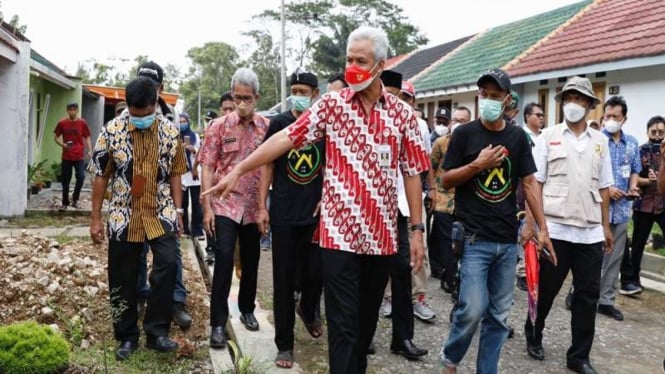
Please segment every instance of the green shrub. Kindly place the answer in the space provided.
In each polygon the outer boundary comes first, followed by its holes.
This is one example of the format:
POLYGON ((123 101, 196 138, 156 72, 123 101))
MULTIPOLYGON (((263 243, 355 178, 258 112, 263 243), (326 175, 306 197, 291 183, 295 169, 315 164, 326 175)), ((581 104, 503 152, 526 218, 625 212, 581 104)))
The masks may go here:
POLYGON ((43 325, 31 321, 0 327, 0 373, 13 373, 40 374, 55 373, 67 367, 69 363, 69 346, 67 342, 60 334, 53 331, 49 326, 43 325))

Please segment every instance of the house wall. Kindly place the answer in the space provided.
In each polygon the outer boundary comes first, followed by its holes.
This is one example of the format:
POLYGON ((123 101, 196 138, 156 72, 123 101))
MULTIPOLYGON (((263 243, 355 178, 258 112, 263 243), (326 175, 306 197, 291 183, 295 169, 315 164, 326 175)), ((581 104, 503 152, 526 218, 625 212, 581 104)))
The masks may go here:
POLYGON ((30 65, 30 44, 26 42, 16 42, 19 50, 15 64, 0 58, 0 124, 3 129, 7 129, 0 138, 0 147, 4 156, 0 158, 0 217, 6 217, 23 215, 27 205, 27 192, 28 116, 29 87, 30 65))
POLYGON ((93 148, 104 123, 105 103, 105 99, 102 95, 94 98, 89 96, 84 95, 82 101, 83 101, 81 117, 85 119, 88 124, 91 134, 91 143, 93 148))
POLYGON ((453 109, 460 106, 466 106, 471 112, 471 118, 472 120, 476 118, 475 100, 476 92, 466 92, 425 98, 427 99, 417 99, 416 106, 424 105, 425 111, 428 118, 428 122, 431 126, 435 123, 434 114, 438 108, 438 103, 441 101, 451 101, 451 108, 453 109))

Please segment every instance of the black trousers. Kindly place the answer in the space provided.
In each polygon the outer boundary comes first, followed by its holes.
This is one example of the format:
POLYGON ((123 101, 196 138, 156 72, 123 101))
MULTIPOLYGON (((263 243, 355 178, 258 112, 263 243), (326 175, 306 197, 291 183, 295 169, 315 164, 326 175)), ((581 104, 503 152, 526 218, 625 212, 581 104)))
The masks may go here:
POLYGON ((273 269, 273 306, 275 326, 275 343, 279 351, 293 350, 294 344, 295 307, 294 293, 298 284, 301 288, 300 306, 304 316, 305 320, 309 322, 313 320, 320 300, 322 291, 321 268, 321 254, 318 245, 312 243, 312 237, 317 224, 303 226, 285 226, 271 225, 272 237, 273 269), (298 276, 303 278, 297 281, 298 276))
POLYGON ((655 214, 633 211, 633 230, 630 250, 625 250, 621 266, 621 284, 624 285, 631 283, 641 286, 640 279, 641 263, 645 246, 651 232, 654 223, 657 223, 663 232, 665 232, 665 213, 655 214))
POLYGON ((241 313, 252 313, 255 308, 255 303, 257 283, 257 275, 260 253, 259 243, 260 235, 256 223, 246 224, 239 224, 224 216, 215 216, 215 261, 211 295, 211 308, 210 315, 212 327, 225 326, 229 316, 228 300, 232 279, 232 275, 234 263, 233 258, 236 240, 239 239, 240 258, 242 269, 238 299, 238 306, 241 313))
POLYGON ((588 362, 595 332, 595 323, 597 304, 599 299, 601 271, 603 258, 602 243, 586 244, 579 244, 553 239, 552 243, 558 260, 558 266, 553 266, 547 259, 542 259, 540 263, 540 274, 538 295, 537 318, 534 327, 527 316, 527 320, 525 324, 525 332, 528 344, 542 345, 542 332, 545 325, 545 320, 569 270, 572 270, 573 278, 574 295, 571 308, 572 319, 571 317, 572 344, 567 352, 567 363, 588 362))
POLYGON ((407 218, 398 213, 398 254, 392 257, 390 268, 392 316, 392 345, 399 344, 405 340, 409 340, 413 339, 414 329, 414 319, 412 299, 412 291, 409 236, 407 218))
POLYGON ((69 187, 72 176, 72 168, 75 172, 76 182, 74 191, 72 197, 74 203, 78 202, 85 177, 85 171, 84 160, 72 161, 66 160, 62 160, 61 168, 62 186, 62 204, 66 206, 70 205, 69 196, 69 187))
POLYGON ((375 332, 378 318, 378 312, 383 296, 389 273, 390 266, 394 256, 368 255, 360 255, 350 252, 323 248, 321 252, 323 282, 325 290, 325 306, 328 330, 329 362, 330 374, 352 374, 365 373, 367 366, 367 350, 375 332))
POLYGON ((454 255, 452 248, 452 229, 454 218, 451 214, 435 211, 431 237, 429 244, 429 260, 432 274, 441 274, 443 277, 442 271, 446 269, 444 282, 450 285, 454 282, 457 271, 457 260, 454 255))
MULTIPOLYGON (((110 240, 109 244, 108 259, 108 276, 111 304, 112 309, 119 314, 113 324, 115 340, 138 342, 140 334, 137 324, 138 315, 137 308, 137 272, 139 260, 144 244, 143 242, 124 242, 110 240)), ((148 241, 153 254, 153 264, 149 279, 151 290, 148 299, 143 324, 144 331, 148 337, 168 336, 170 327, 172 305, 176 276, 176 239, 174 233, 169 233, 148 241)))
POLYGON ((188 186, 183 193, 182 205, 184 210, 183 221, 185 234, 197 237, 204 235, 203 224, 203 216, 202 209, 199 198, 200 194, 200 186, 188 186), (188 211, 190 198, 191 196, 191 227, 188 211))

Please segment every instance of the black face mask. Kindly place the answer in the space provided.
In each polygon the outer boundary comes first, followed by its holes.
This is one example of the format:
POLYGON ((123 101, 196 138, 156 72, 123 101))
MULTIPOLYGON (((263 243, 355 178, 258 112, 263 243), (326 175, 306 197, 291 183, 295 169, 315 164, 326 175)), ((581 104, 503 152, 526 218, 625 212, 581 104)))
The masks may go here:
POLYGON ((649 138, 649 141, 654 144, 660 144, 663 140, 663 138, 649 138))

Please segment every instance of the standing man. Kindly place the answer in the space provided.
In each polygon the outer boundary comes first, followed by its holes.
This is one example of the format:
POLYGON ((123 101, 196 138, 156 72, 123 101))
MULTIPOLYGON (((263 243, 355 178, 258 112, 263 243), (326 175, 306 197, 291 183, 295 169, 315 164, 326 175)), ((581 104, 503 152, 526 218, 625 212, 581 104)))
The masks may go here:
POLYGON ((605 102, 603 120, 604 127, 602 131, 608 138, 610 155, 614 180, 614 186, 609 187, 610 201, 609 212, 610 226, 614 240, 614 247, 612 251, 604 255, 601 277, 598 313, 606 315, 618 321, 623 321, 624 315, 614 306, 617 290, 618 278, 627 240, 627 229, 632 211, 632 200, 639 197, 638 179, 641 168, 638 141, 632 136, 624 133, 621 129, 627 118, 627 105, 622 96, 612 96, 605 102))
POLYGON ((146 77, 151 79, 157 84, 158 96, 157 111, 173 123, 177 123, 177 120, 175 116, 175 109, 160 96, 164 89, 163 81, 164 77, 163 68, 153 61, 149 61, 140 65, 136 73, 138 77, 146 77))
POLYGON ((327 92, 338 92, 344 88, 348 87, 348 84, 347 84, 343 74, 339 73, 341 74, 336 74, 330 77, 327 82, 327 92))
MULTIPOLYGON (((412 108, 383 89, 379 77, 385 65, 389 44, 385 31, 370 27, 361 27, 351 32, 348 38, 345 76, 351 88, 327 94, 299 117, 294 124, 273 136, 214 187, 203 193, 221 192, 223 198, 231 193, 244 174, 272 161, 289 150, 325 139, 326 157, 321 209, 320 242, 322 249, 322 273, 325 290, 325 305, 328 322, 329 366, 330 374, 346 374, 365 373, 367 365, 367 349, 376 328, 378 313, 391 262, 397 251, 397 178, 403 177, 410 211, 422 211, 422 190, 420 174, 428 169, 428 161, 412 108)), ((411 268, 415 273, 422 267, 424 226, 417 215, 411 221, 411 268)))
POLYGON ((108 232, 109 241, 108 256, 108 272, 111 306, 115 310, 121 311, 113 323, 114 336, 120 343, 115 355, 118 360, 126 360, 136 349, 140 334, 137 324, 137 267, 144 242, 148 241, 153 253, 153 264, 151 276, 151 289, 143 324, 147 336, 146 347, 162 352, 175 351, 179 346, 168 338, 176 273, 176 239, 182 232, 181 175, 187 171, 182 144, 178 138, 178 128, 164 117, 156 113, 157 92, 155 84, 148 78, 139 77, 130 82, 125 89, 128 111, 110 121, 102 130, 95 147, 88 169, 94 175, 90 232, 92 240, 99 245, 104 239, 101 212, 103 196, 110 178, 112 182, 112 197, 109 205, 108 232))
MULTIPOLYGON (((260 234, 267 235, 270 227, 272 234, 273 272, 273 308, 275 323, 275 342, 278 352, 275 362, 278 367, 289 368, 293 366, 294 328, 296 312, 301 318, 309 333, 316 339, 323 334, 323 327, 317 312, 322 290, 322 284, 320 276, 320 253, 311 245, 314 232, 319 221, 318 212, 323 181, 322 169, 325 163, 323 141, 290 152, 263 166, 259 186, 258 213, 258 223, 260 234), (269 214, 266 205, 269 187, 272 183, 273 188, 269 214), (294 296, 297 286, 301 287, 301 295, 298 306, 295 305, 294 296)), ((272 119, 266 136, 266 140, 290 125, 304 112, 319 95, 318 80, 315 74, 298 69, 290 76, 290 85, 292 109, 278 115, 272 119)))
MULTIPOLYGON (((573 274, 574 295, 571 305, 572 344, 567 353, 567 368, 579 373, 596 373, 588 360, 594 337, 596 309, 599 296, 601 270, 603 258, 603 246, 607 252, 612 250, 613 240, 609 222, 609 188, 613 182, 611 163, 607 138, 600 133, 588 127, 585 119, 588 114, 599 102, 593 91, 591 83, 587 78, 571 77, 555 98, 562 103, 565 122, 544 130, 536 142, 534 156, 538 169, 537 178, 547 221, 546 226, 539 224, 539 229, 546 227, 551 233, 553 247, 549 247, 552 257, 559 259, 559 264, 541 261, 536 325, 527 317, 525 328, 528 355, 537 360, 543 360, 542 333, 550 309, 569 271, 573 274)), ((535 230, 530 218, 523 229, 528 233, 535 230)))
POLYGON ((435 125, 430 138, 432 144, 438 137, 446 135, 449 131, 448 127, 450 123, 450 114, 447 108, 441 107, 436 110, 435 116, 435 125))
POLYGON ((220 116, 223 116, 231 113, 235 110, 236 106, 236 105, 233 99, 232 93, 231 91, 227 91, 222 94, 220 98, 219 106, 219 110, 220 116))
MULTIPOLYGON (((254 315, 258 268, 260 252, 259 244, 260 236, 257 226, 258 183, 260 178, 260 170, 255 170, 242 177, 237 187, 222 199, 203 196, 204 222, 207 231, 215 234, 215 266, 212 284, 210 314, 212 331, 209 344, 213 348, 224 348, 226 344, 226 334, 225 327, 229 316, 228 301, 232 277, 234 248, 238 239, 242 270, 238 300, 241 321, 248 330, 257 331, 260 327, 254 315)), ((235 111, 219 118, 207 129, 200 160, 203 167, 203 189, 208 189, 231 172, 262 143, 268 128, 268 119, 255 113, 255 105, 259 98, 259 83, 257 75, 251 69, 241 68, 234 73, 231 80, 232 98, 236 105, 235 111)))
POLYGON ((662 232, 665 232, 664 200, 657 190, 657 181, 661 160, 661 143, 665 135, 665 119, 661 116, 654 116, 647 122, 647 134, 649 141, 641 146, 639 150, 642 167, 642 171, 638 180, 638 185, 642 190, 642 197, 633 203, 633 230, 631 244, 632 248, 624 253, 624 257, 621 267, 621 288, 618 292, 624 295, 634 295, 642 292, 640 278, 641 264, 644 248, 654 223, 658 224, 662 232))
POLYGON ((524 128, 525 132, 529 135, 530 140, 535 144, 535 140, 540 134, 542 130, 544 123, 544 113, 542 107, 537 103, 533 102, 527 104, 524 109, 524 128))
POLYGON ((55 142, 63 148, 61 168, 62 182, 62 205, 60 210, 65 211, 70 204, 69 195, 69 186, 72 176, 72 167, 75 171, 76 182, 72 198, 72 208, 78 209, 78 202, 85 177, 84 152, 84 141, 88 151, 86 154, 90 158, 92 148, 90 138, 90 132, 87 124, 85 120, 78 117, 78 103, 71 103, 66 106, 68 117, 59 121, 55 129, 55 142))
POLYGON ((507 124, 502 114, 513 98, 510 94, 511 84, 509 76, 501 69, 493 69, 483 73, 477 82, 480 118, 456 129, 451 138, 444 164, 442 188, 449 189, 455 187, 455 211, 465 230, 465 241, 461 262, 459 299, 450 330, 448 339, 441 352, 442 373, 455 373, 471 342, 478 325, 482 321, 476 370, 481 373, 496 373, 501 349, 509 333, 507 319, 513 299, 517 253, 517 236, 518 224, 515 218, 517 211, 515 188, 520 179, 525 186, 528 203, 541 228, 537 237, 542 246, 549 246, 550 242, 542 210, 541 200, 537 193, 538 186, 533 174, 536 170, 527 136, 521 128, 507 124))

